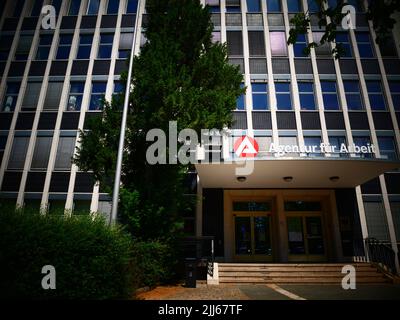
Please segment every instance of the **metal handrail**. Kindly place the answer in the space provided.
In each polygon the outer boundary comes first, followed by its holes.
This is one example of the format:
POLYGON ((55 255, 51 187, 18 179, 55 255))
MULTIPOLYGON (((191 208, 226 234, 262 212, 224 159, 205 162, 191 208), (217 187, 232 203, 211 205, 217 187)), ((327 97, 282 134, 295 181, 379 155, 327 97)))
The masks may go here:
POLYGON ((383 242, 375 238, 365 238, 365 245, 367 256, 369 261, 374 263, 388 272, 393 274, 397 274, 396 265, 396 255, 393 249, 389 246, 383 242))

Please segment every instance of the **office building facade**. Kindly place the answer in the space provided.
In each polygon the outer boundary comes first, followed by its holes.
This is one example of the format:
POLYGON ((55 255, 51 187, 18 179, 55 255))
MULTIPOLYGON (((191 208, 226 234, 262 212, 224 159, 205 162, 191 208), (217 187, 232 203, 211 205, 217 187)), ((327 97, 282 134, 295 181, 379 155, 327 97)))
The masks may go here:
MULTIPOLYGON (((186 218, 186 230, 197 236, 215 236, 215 255, 222 261, 262 261, 281 262, 304 261, 344 261, 363 255, 363 239, 373 237, 388 244, 397 254, 400 237, 400 175, 399 171, 400 121, 400 87, 399 32, 396 28, 385 44, 377 46, 371 22, 367 21, 363 1, 349 1, 356 10, 356 29, 339 28, 336 38, 345 48, 344 56, 335 60, 331 53, 334 44, 329 43, 312 50, 308 57, 302 50, 308 43, 319 42, 323 34, 316 19, 311 20, 311 30, 294 45, 287 45, 291 18, 298 12, 315 11, 314 2, 305 0, 208 0, 214 26, 213 40, 227 43, 230 63, 238 65, 244 76, 243 85, 247 87, 246 94, 238 99, 231 134, 238 138, 248 136, 257 142, 258 150, 251 175, 237 176, 238 163, 197 164, 192 193, 199 198, 195 214, 186 218), (279 155, 270 146, 293 146, 279 155)), ((80 133, 89 118, 101 115, 100 99, 104 96, 108 100, 121 89, 120 74, 127 69, 126 59, 129 55, 134 32, 139 32, 134 49, 137 54, 145 40, 142 32, 146 22, 145 1, 123 0, 9 0, 1 3, 0 72, 1 76, 0 93, 0 180, 2 201, 35 208, 47 206, 49 214, 58 207, 77 212, 82 209, 110 214, 110 197, 93 181, 90 173, 82 172, 71 161, 80 133), (43 5, 51 5, 57 10, 56 28, 45 29, 39 16, 43 5)), ((234 149, 228 152, 235 158, 234 149)), ((216 150, 223 145, 217 143, 216 150)))

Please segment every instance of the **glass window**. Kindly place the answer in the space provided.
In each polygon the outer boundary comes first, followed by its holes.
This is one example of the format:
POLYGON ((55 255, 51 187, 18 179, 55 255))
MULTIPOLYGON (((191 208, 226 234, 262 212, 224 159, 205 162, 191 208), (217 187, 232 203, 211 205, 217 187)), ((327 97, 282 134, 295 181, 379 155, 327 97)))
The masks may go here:
POLYGON ((118 58, 123 59, 124 59, 128 58, 132 47, 134 33, 121 33, 120 38, 119 47, 118 58))
POLYGON ((115 81, 114 84, 114 88, 113 92, 116 94, 124 93, 124 91, 125 87, 123 83, 119 81, 115 81))
POLYGON ((14 9, 13 13, 13 17, 20 17, 21 13, 23 10, 25 0, 16 0, 14 9))
MULTIPOLYGON (((0 135, 0 150, 3 151, 5 149, 7 141, 7 135, 0 135)), ((9 132, 5 133, 8 134, 8 133, 9 132)))
POLYGON ((50 200, 48 204, 48 214, 51 215, 63 215, 65 211, 65 200, 50 200))
POLYGON ((260 0, 247 0, 247 11, 250 13, 261 12, 261 5, 260 0))
POLYGON ((19 39, 19 40, 15 55, 15 60, 27 60, 29 55, 29 50, 30 52, 31 45, 33 38, 32 36, 21 36, 19 39))
POLYGON ((62 1, 64 0, 52 0, 52 2, 51 2, 53 7, 56 9, 56 14, 59 15, 61 7, 62 1))
POLYGON ((20 87, 20 83, 18 82, 8 82, 5 96, 3 100, 1 112, 13 112, 15 108, 18 97, 18 95, 20 87))
POLYGON ((221 32, 219 31, 213 31, 212 34, 212 42, 215 43, 219 43, 217 42, 221 43, 221 32))
MULTIPOLYGON (((245 110, 245 95, 243 94, 237 98, 237 102, 236 103, 237 107, 236 110, 245 110)), ((243 83, 239 86, 243 89, 244 88, 244 84, 243 83)))
POLYGON ((92 85, 91 97, 90 102, 89 110, 102 110, 103 108, 103 101, 106 90, 106 83, 104 82, 93 82, 92 85))
POLYGON ((88 15, 97 15, 99 8, 100 0, 89 0, 89 2, 87 12, 88 15))
POLYGON ((270 202, 256 202, 240 201, 237 201, 233 202, 233 211, 245 211, 243 212, 252 211, 271 211, 271 207, 272 207, 270 202))
POLYGON ((348 108, 350 110, 361 110, 363 109, 363 105, 361 95, 359 83, 358 81, 344 81, 345 94, 348 108))
POLYGON ((290 85, 289 83, 275 82, 275 86, 277 103, 277 109, 280 110, 292 110, 292 106, 291 93, 290 85))
POLYGON ((92 48, 93 35, 88 35, 84 34, 86 35, 80 35, 79 44, 77 55, 77 59, 89 59, 90 57, 91 48, 92 48))
POLYGON ((300 82, 298 83, 300 102, 300 106, 302 110, 315 110, 316 108, 314 92, 314 88, 313 83, 309 82, 300 82))
POLYGON ((380 153, 381 157, 386 159, 395 160, 398 158, 397 155, 396 145, 394 137, 386 136, 382 137, 378 137, 378 141, 380 153))
POLYGON ((36 17, 40 15, 41 13, 42 6, 43 2, 43 0, 34 0, 33 6, 32 7, 31 16, 36 17))
POLYGON ((29 142, 29 137, 14 137, 13 145, 12 148, 8 164, 8 169, 11 170, 19 170, 24 168, 24 166, 26 155, 27 150, 29 142))
POLYGON ((80 6, 81 4, 81 0, 71 0, 70 3, 69 12, 68 10, 68 15, 78 15, 79 13, 80 6))
POLYGON ((73 214, 76 215, 86 215, 90 214, 91 201, 89 200, 74 200, 73 205, 73 214))
MULTIPOLYGON (((353 137, 353 141, 356 146, 361 147, 365 147, 371 144, 371 141, 369 136, 355 136, 357 137, 353 137)), ((368 153, 357 153, 356 155, 357 157, 366 158, 370 158, 374 157, 374 154, 368 153)))
POLYGON ((240 1, 241 0, 230 0, 226 1, 226 12, 229 13, 239 13, 241 12, 240 1))
POLYGON ((75 137, 61 137, 60 136, 58 145, 56 158, 55 163, 55 170, 57 171, 61 171, 65 170, 66 171, 70 170, 72 163, 72 158, 74 153, 75 145, 75 137))
POLYGON ((325 42, 324 44, 321 44, 322 38, 324 36, 324 32, 312 32, 313 40, 318 46, 319 47, 315 47, 315 51, 318 56, 331 56, 332 52, 331 46, 329 42, 325 42))
POLYGON ((400 242, 400 201, 390 201, 391 211, 393 219, 397 241, 400 242))
POLYGON ((333 157, 348 157, 348 154, 346 153, 342 153, 340 152, 342 144, 343 145, 345 145, 347 149, 346 138, 345 136, 330 136, 329 139, 329 143, 332 148, 330 149, 332 150, 331 155, 333 157))
POLYGON ((374 52, 372 47, 371 40, 370 36, 368 32, 356 32, 356 38, 360 56, 362 58, 370 58, 374 57, 374 52))
POLYGON ((386 103, 382 89, 381 82, 379 81, 368 81, 366 82, 369 99, 369 100, 371 107, 372 110, 386 110, 386 103))
POLYGON ((34 170, 46 170, 47 168, 49 158, 50 154, 51 145, 52 141, 52 137, 37 137, 34 151, 31 165, 31 169, 34 170))
POLYGON ((61 35, 59 40, 59 44, 56 56, 57 61, 58 60, 67 60, 69 57, 72 41, 72 38, 73 36, 69 34, 64 34, 66 35, 61 35))
POLYGON ((71 82, 70 87, 70 91, 68 99, 67 110, 68 111, 79 111, 81 107, 83 94, 84 90, 84 82, 71 82))
POLYGON ((43 110, 58 110, 60 105, 61 93, 62 95, 63 82, 49 82, 48 84, 47 91, 43 108, 43 110))
POLYGON ((258 158, 266 157, 270 157, 273 156, 272 153, 269 152, 271 144, 272 144, 272 137, 270 136, 256 136, 255 139, 257 142, 259 146, 259 151, 256 156, 258 158))
POLYGON ((311 136, 313 137, 304 137, 304 143, 306 148, 307 154, 308 157, 321 157, 321 151, 320 147, 321 143, 321 137, 311 136))
POLYGON ((14 36, 10 35, 1 35, 0 38, 0 60, 4 60, 3 61, 7 60, 10 52, 10 48, 11 48, 14 36))
POLYGON ((287 0, 288 12, 290 13, 294 13, 301 12, 302 10, 301 1, 299 0, 287 0))
POLYGON ((272 56, 287 56, 287 47, 285 32, 270 32, 270 38, 271 52, 272 56))
POLYGON ((31 111, 36 110, 42 83, 40 82, 28 82, 27 85, 25 92, 21 110, 24 111, 31 111))
POLYGON ((249 40, 249 53, 251 57, 255 56, 257 57, 261 56, 265 56, 265 51, 264 32, 262 31, 250 31, 248 32, 249 40))
POLYGON ((352 57, 352 49, 348 32, 338 32, 335 39, 336 43, 342 44, 341 45, 344 50, 344 53, 341 55, 344 57, 352 57))
MULTIPOLYGON (((297 137, 295 136, 280 136, 279 139, 279 145, 282 146, 298 146, 297 137)), ((299 153, 285 153, 284 157, 298 157, 299 155, 299 153)))
POLYGON ((280 0, 267 0, 267 11, 270 12, 281 12, 281 5, 280 0))
POLYGON ((307 41, 306 36, 305 34, 302 34, 298 35, 296 43, 293 45, 294 53, 295 57, 305 57, 307 56, 304 51, 305 49, 308 45, 307 41))
POLYGON ((364 206, 367 223, 368 232, 369 236, 377 239, 383 241, 387 241, 391 238, 389 236, 385 209, 383 205, 382 201, 372 202, 368 201, 364 202, 364 206))
POLYGON ((325 110, 338 110, 340 109, 339 105, 337 89, 336 82, 328 81, 321 81, 321 85, 323 97, 324 105, 325 110))
POLYGON ((321 203, 320 202, 302 201, 285 201, 284 206, 285 211, 290 212, 315 212, 322 211, 321 203))
POLYGON ((252 88, 253 110, 267 110, 269 109, 268 105, 267 88, 267 84, 265 83, 254 83, 250 86, 252 86, 252 88))
POLYGON ((126 13, 136 13, 137 11, 138 4, 138 0, 128 0, 127 3, 127 8, 126 13))
POLYGON ((205 4, 209 6, 209 11, 212 13, 220 13, 220 0, 206 0, 205 4))
POLYGON ((390 81, 389 84, 391 94, 393 102, 394 107, 396 111, 400 111, 400 82, 398 81, 390 81))
POLYGON ((116 14, 118 13, 119 5, 120 0, 109 0, 108 3, 107 10, 107 14, 116 14))
POLYGON ((100 42, 98 54, 98 58, 101 59, 110 59, 111 57, 113 42, 114 35, 112 34, 101 34, 100 37, 100 42))
POLYGON ((53 36, 54 35, 41 35, 39 41, 39 43, 36 55, 36 60, 47 60, 48 58, 52 42, 53 36))
POLYGON ((240 31, 227 31, 227 37, 228 55, 231 56, 243 56, 243 45, 242 32, 240 31))

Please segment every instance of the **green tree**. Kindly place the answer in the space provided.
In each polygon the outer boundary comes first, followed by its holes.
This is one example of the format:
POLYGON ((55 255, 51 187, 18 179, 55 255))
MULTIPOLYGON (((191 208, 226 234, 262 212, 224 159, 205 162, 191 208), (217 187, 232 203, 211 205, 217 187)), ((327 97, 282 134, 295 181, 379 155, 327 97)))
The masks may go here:
MULTIPOLYGON (((151 143, 146 141, 146 133, 155 127, 161 129, 168 134, 169 121, 177 121, 178 129, 191 128, 198 132, 202 129, 220 129, 232 123, 232 112, 236 106, 236 100, 245 90, 241 88, 242 76, 238 68, 229 64, 226 45, 212 42, 212 32, 213 28, 208 7, 203 7, 198 0, 151 0, 146 2, 149 18, 145 33, 147 41, 133 62, 133 75, 123 164, 122 185, 119 218, 138 239, 166 239, 174 238, 182 228, 181 212, 190 204, 185 200, 183 180, 188 169, 186 165, 149 165, 146 160, 146 151, 151 143)), ((121 118, 121 108, 123 96, 113 98, 110 104, 105 102, 103 116, 89 122, 87 131, 82 131, 80 135, 81 146, 78 150, 74 161, 81 169, 87 171, 92 170, 96 179, 110 191, 114 174, 121 118)))
MULTIPOLYGON (((289 35, 288 44, 293 44, 297 42, 298 35, 307 33, 310 28, 311 19, 314 17, 318 20, 318 26, 324 33, 319 43, 313 42, 309 43, 304 50, 305 54, 309 55, 312 48, 318 47, 331 42, 335 42, 336 46, 332 50, 332 55, 337 59, 345 54, 345 50, 341 43, 335 41, 337 28, 341 27, 343 18, 348 14, 342 12, 343 7, 348 4, 356 4, 361 7, 363 6, 363 1, 352 1, 338 0, 334 1, 322 0, 312 0, 308 2, 317 8, 314 10, 308 10, 304 13, 298 13, 290 21, 292 25, 289 35)), ((386 42, 396 22, 394 15, 400 12, 400 0, 370 0, 366 12, 366 16, 368 20, 372 21, 374 29, 376 33, 376 43, 381 44, 386 42)))

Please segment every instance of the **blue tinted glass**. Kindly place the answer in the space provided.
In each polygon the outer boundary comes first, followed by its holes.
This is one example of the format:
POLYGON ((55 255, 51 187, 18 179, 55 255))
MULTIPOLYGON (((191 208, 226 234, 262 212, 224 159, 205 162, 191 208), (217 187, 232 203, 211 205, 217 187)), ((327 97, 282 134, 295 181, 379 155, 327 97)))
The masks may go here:
POLYGON ((362 32, 357 32, 356 34, 356 38, 357 42, 366 42, 370 43, 370 37, 368 33, 362 32))
POLYGON ((345 144, 346 142, 346 141, 345 137, 329 137, 329 141, 330 145, 338 147, 336 149, 337 152, 341 145, 341 144, 345 144))
POLYGON ((93 36, 94 35, 81 35, 80 38, 80 44, 92 44, 93 36))
POLYGON ((308 46, 304 43, 295 43, 293 49, 294 49, 294 53, 295 57, 304 57, 308 56, 304 53, 304 49, 308 46))
POLYGON ((118 54, 118 58, 121 59, 127 58, 130 52, 129 50, 119 50, 118 54))
POLYGON ((18 94, 20 87, 20 83, 7 83, 7 94, 18 94))
POLYGON ((337 0, 328 0, 328 6, 331 8, 335 8, 337 5, 337 0))
POLYGON ((71 44, 72 42, 72 35, 64 35, 60 36, 60 40, 59 43, 62 44, 71 44))
POLYGON ((400 111, 400 95, 392 95, 392 100, 396 111, 400 111))
POLYGON ((17 0, 16 3, 13 14, 13 17, 18 17, 20 16, 23 9, 24 1, 26 0, 17 0))
POLYGON ((80 7, 81 1, 82 0, 71 0, 70 5, 69 11, 69 15, 78 15, 80 7))
POLYGON ((260 0, 247 0, 247 8, 248 12, 261 12, 261 7, 260 0))
POLYGON ((358 94, 346 94, 346 99, 349 111, 350 110, 362 110, 363 108, 363 107, 360 95, 358 94))
POLYGON ((346 57, 352 57, 352 49, 350 44, 346 43, 342 43, 342 47, 344 51, 343 55, 341 56, 346 57))
POLYGON ((307 39, 306 41, 306 35, 304 34, 299 34, 297 37, 297 42, 302 42, 306 43, 307 39))
POLYGON ((337 95, 333 94, 324 94, 323 97, 324 104, 324 108, 327 110, 339 110, 339 104, 337 95))
POLYGON ((351 5, 355 8, 356 8, 357 11, 360 11, 361 9, 361 8, 359 0, 347 0, 347 3, 351 5))
POLYGON ((396 82, 392 81, 394 82, 389 82, 390 90, 393 93, 400 93, 400 82, 396 82))
POLYGON ((326 81, 322 81, 321 83, 322 91, 325 92, 336 92, 336 83, 334 82, 326 81))
POLYGON ((255 92, 267 92, 267 85, 262 83, 254 83, 250 86, 252 86, 252 90, 253 94, 255 92))
POLYGON ((138 4, 138 0, 128 0, 127 11, 127 13, 136 13, 138 4))
POLYGON ((91 15, 94 15, 98 13, 99 8, 99 4, 100 0, 89 0, 88 12, 87 13, 91 15))
POLYGON ((112 46, 110 45, 106 45, 108 46, 100 46, 99 49, 98 58, 105 59, 107 59, 111 57, 112 50, 112 46))
POLYGON ((118 12, 119 4, 119 0, 109 0, 107 9, 107 13, 110 14, 117 14, 118 12))
POLYGON ((103 104, 102 99, 105 98, 101 95, 96 95, 92 96, 90 101, 89 110, 101 110, 103 106, 103 104))
POLYGON ((220 7, 218 6, 209 6, 209 11, 212 13, 219 13, 220 11, 220 7))
POLYGON ((357 81, 344 81, 344 87, 346 92, 359 92, 359 85, 357 81))
POLYGON ((290 88, 289 83, 275 83, 275 88, 276 92, 290 92, 290 88))
POLYGON ((267 110, 268 108, 268 102, 267 95, 265 94, 254 94, 253 97, 253 110, 267 110))
POLYGON ((57 52, 56 59, 64 59, 64 60, 69 58, 70 48, 71 47, 63 46, 61 47, 59 47, 57 52))
POLYGON ((35 0, 34 3, 31 14, 31 16, 39 16, 41 12, 43 1, 44 0, 35 0))
POLYGON ((100 42, 103 43, 112 43, 113 41, 113 37, 115 37, 111 34, 107 34, 105 35, 101 35, 101 39, 100 42))
POLYGON ((300 94, 300 103, 301 109, 306 110, 315 110, 315 102, 314 95, 310 94, 300 94))
POLYGON ((237 103, 236 103, 238 111, 239 110, 244 110, 244 95, 242 95, 237 98, 237 103))
POLYGON ((341 43, 345 42, 349 42, 349 34, 347 33, 342 32, 338 32, 336 35, 336 41, 341 43))
POLYGON ((84 89, 84 82, 72 82, 70 86, 70 93, 83 93, 84 89))
POLYGON ((53 0, 52 2, 52 6, 55 7, 56 11, 57 16, 59 14, 62 2, 62 0, 53 0))
POLYGON ((369 94, 369 98, 372 111, 373 110, 385 110, 386 108, 385 100, 382 94, 369 94))
POLYGON ((370 142, 370 138, 368 137, 355 137, 354 136, 353 141, 356 146, 367 146, 370 142))
POLYGON ((50 49, 50 47, 39 47, 37 52, 36 59, 37 60, 46 60, 48 57, 50 49))
POLYGON ((301 7, 300 2, 299 0, 288 0, 287 3, 288 7, 288 11, 291 12, 299 12, 301 11, 301 7))
POLYGON ((300 82, 299 84, 298 82, 298 87, 300 92, 313 92, 313 85, 312 83, 308 83, 300 82))
POLYGON ((290 110, 292 109, 291 96, 288 94, 278 94, 276 95, 277 101, 277 109, 280 110, 290 110))
POLYGON ((106 89, 106 83, 100 83, 96 82, 92 84, 92 93, 105 93, 106 89))
POLYGON ((239 13, 241 12, 241 8, 238 6, 227 6, 226 8, 226 12, 231 13, 239 13))
POLYGON ((304 137, 304 142, 306 146, 317 146, 319 147, 321 143, 321 138, 319 137, 304 137))
POLYGON ((0 150, 4 150, 6 145, 7 140, 7 136, 0 136, 0 150))
POLYGON ((120 82, 115 82, 114 85, 114 93, 120 93, 124 91, 124 85, 120 82))
POLYGON ((395 151, 394 138, 392 137, 378 137, 379 148, 382 150, 389 151, 395 151))
POLYGON ((281 11, 281 7, 280 0, 267 0, 267 10, 270 12, 279 12, 281 11))
POLYGON ((316 0, 310 0, 306 1, 308 2, 308 10, 311 12, 318 12, 319 10, 319 6, 316 0))
POLYGON ((40 45, 51 45, 52 40, 53 36, 51 35, 41 35, 40 38, 40 45))
POLYGON ((77 59, 89 59, 91 50, 91 46, 82 46, 78 48, 77 59))
POLYGON ((381 91, 381 86, 379 81, 368 81, 366 82, 367 86, 368 92, 381 92, 382 90, 381 91))
POLYGON ((370 44, 358 44, 359 54, 360 52, 360 57, 371 58, 369 57, 374 57, 374 55, 372 47, 370 44))

